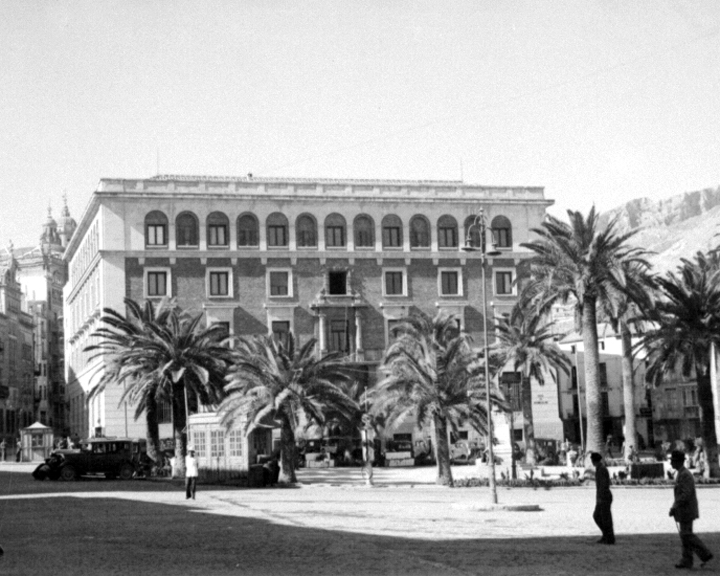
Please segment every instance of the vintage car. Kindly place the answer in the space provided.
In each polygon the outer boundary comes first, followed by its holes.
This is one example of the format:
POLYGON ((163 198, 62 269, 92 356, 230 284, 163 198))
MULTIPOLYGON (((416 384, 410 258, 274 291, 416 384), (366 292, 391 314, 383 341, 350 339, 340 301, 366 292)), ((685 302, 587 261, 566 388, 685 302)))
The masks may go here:
POLYGON ((79 449, 60 449, 53 451, 49 457, 33 471, 32 475, 37 480, 43 480, 47 478, 54 480, 61 479, 67 481, 75 480, 84 475, 102 474, 107 478, 120 478, 124 480, 129 480, 142 471, 145 449, 145 440, 125 438, 93 438, 81 442, 79 449))

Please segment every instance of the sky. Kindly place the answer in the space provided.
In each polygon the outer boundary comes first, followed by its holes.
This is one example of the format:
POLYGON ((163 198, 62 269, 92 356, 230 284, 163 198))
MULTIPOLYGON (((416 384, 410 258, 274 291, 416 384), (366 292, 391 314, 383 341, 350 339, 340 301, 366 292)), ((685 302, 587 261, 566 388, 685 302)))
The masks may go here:
POLYGON ((101 178, 143 178, 161 174, 343 178, 448 179, 483 185, 543 186, 557 216, 568 210, 610 209, 636 197, 661 198, 720 185, 720 6, 716 0, 471 0, 437 1, 369 0, 248 1, 240 0, 1 0, 0 5, 0 247, 35 245, 49 209, 59 218, 65 193, 71 213, 78 220, 101 178))

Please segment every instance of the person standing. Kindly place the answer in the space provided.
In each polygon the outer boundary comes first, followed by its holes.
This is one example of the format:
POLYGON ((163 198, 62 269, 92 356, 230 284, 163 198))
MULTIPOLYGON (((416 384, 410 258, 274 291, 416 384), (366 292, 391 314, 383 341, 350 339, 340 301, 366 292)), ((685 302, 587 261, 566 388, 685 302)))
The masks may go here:
POLYGON ((674 501, 670 509, 669 514, 679 526, 679 531, 682 547, 682 560, 674 566, 680 569, 690 569, 693 565, 694 554, 697 554, 703 567, 714 556, 695 533, 693 533, 693 521, 699 517, 699 509, 693 475, 684 465, 686 456, 684 452, 679 450, 673 450, 671 454, 671 466, 677 471, 675 480, 674 493, 674 501))
POLYGON ((198 462, 195 456, 195 450, 193 446, 188 446, 188 453, 185 458, 186 478, 186 499, 195 499, 196 486, 198 475, 198 462))
POLYGON ((22 450, 22 443, 20 438, 18 438, 16 445, 16 462, 21 462, 22 450))
POLYGON ((603 457, 597 452, 591 453, 591 462, 595 466, 596 498, 596 506, 593 515, 593 519, 600 529, 602 533, 602 538, 596 542, 611 545, 615 544, 615 539, 611 509, 613 498, 610 488, 610 477, 609 472, 603 461, 603 457))
POLYGON ((6 459, 6 454, 7 444, 5 439, 3 438, 0 442, 0 460, 4 462, 6 459))

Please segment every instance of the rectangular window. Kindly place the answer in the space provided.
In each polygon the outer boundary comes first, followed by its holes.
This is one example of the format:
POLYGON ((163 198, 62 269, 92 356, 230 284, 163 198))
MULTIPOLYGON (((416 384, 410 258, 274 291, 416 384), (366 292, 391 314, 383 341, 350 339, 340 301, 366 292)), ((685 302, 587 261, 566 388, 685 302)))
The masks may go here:
POLYGON ((172 422, 172 410, 170 402, 166 400, 164 400, 157 403, 157 421, 159 424, 172 422))
POLYGON ((229 280, 230 274, 226 271, 209 271, 209 296, 229 296, 229 280))
POLYGON ((599 366, 599 370, 600 386, 602 387, 606 387, 608 386, 608 382, 607 367, 606 363, 600 363, 599 366))
POLYGON ((495 287, 495 293, 498 295, 509 295, 513 294, 513 277, 512 272, 508 271, 500 271, 495 273, 496 284, 495 287))
POLYGON ((601 396, 602 416, 606 417, 610 415, 609 404, 609 396, 607 392, 603 392, 602 391, 601 396))
POLYGON ((404 275, 402 271, 386 271, 384 275, 385 281, 384 290, 385 288, 385 295, 390 296, 400 296, 404 295, 404 284, 403 277, 404 275))
POLYGON ((225 453, 224 448, 224 432, 221 430, 211 430, 211 457, 215 458, 220 457, 224 457, 225 453))
POLYGON ((208 238, 210 246, 228 246, 228 231, 226 225, 210 225, 208 230, 209 236, 208 238))
POLYGON ((504 228, 493 229, 493 232, 496 242, 498 248, 506 248, 511 247, 510 236, 510 229, 504 228))
POLYGON ((289 287, 289 272, 285 271, 271 271, 269 274, 269 296, 290 296, 289 287))
POLYGON ((577 368, 576 366, 572 366, 571 371, 571 388, 576 389, 578 385, 578 377, 577 368))
POLYGON ((283 225, 268 225, 268 246, 275 247, 283 247, 288 245, 287 240, 287 228, 283 225))
POLYGON ((348 352, 347 322, 343 320, 332 320, 330 323, 330 350, 333 351, 348 352))
POLYGON ((459 275, 457 271, 441 271, 440 275, 441 287, 441 295, 459 295, 459 275))
POLYGON ((167 295, 167 272, 161 271, 151 271, 147 273, 147 295, 150 297, 161 297, 167 295))
POLYGON ((147 246, 163 246, 167 244, 165 239, 166 235, 165 225, 147 225, 147 246))
POLYGON ((147 224, 146 242, 147 246, 163 246, 167 245, 166 236, 166 226, 161 224, 147 224))
POLYGON ((287 347, 289 339, 290 327, 290 321, 273 321, 271 324, 271 328, 272 334, 276 341, 282 344, 287 347))
POLYGON ((207 455, 207 450, 206 433, 203 429, 202 431, 194 431, 192 436, 194 445, 196 450, 196 454, 198 458, 205 458, 207 455))
POLYGON ((238 229, 238 246, 243 247, 253 247, 259 245, 258 236, 257 230, 253 229, 238 229))
POLYGON ((345 247, 345 231, 343 226, 327 226, 326 229, 326 243, 327 247, 345 247))
POLYGON ((328 273, 328 294, 333 295, 347 295, 347 272, 343 271, 332 271, 328 273))
POLYGON ((243 454, 243 442, 242 444, 243 437, 241 431, 237 430, 232 430, 228 435, 228 439, 229 457, 241 457, 243 454))
POLYGON ((384 247, 389 248, 402 247, 401 242, 401 228, 394 226, 386 226, 383 230, 383 243, 384 247))
POLYGON ((454 228, 439 228, 438 233, 438 243, 440 248, 457 248, 457 230, 454 228))

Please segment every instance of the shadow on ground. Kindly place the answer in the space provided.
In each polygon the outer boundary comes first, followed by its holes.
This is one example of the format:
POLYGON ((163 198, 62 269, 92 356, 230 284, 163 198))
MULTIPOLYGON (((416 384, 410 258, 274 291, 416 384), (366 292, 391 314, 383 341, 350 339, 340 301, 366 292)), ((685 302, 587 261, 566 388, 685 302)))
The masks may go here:
MULTIPOLYGON (((86 499, 72 496, 76 485, 86 491, 103 485, 101 481, 70 483, 68 497, 0 500, 0 542, 7 552, 0 562, 0 574, 11 576, 75 575, 261 575, 354 576, 376 574, 435 576, 466 574, 526 575, 640 574, 657 575, 676 573, 673 564, 679 552, 678 536, 670 534, 620 536, 617 546, 600 546, 587 537, 501 539, 482 537, 490 528, 479 523, 477 540, 448 540, 418 539, 369 535, 277 524, 269 520, 203 513, 198 508, 101 497, 86 499)), ((720 533, 703 534, 703 538, 714 550, 720 549, 720 533)), ((139 491, 160 489, 154 482, 142 487, 139 483, 127 483, 139 491)), ((316 499, 322 492, 301 491, 316 499)), ((123 483, 109 482, 115 490, 123 483)), ((0 479, 3 484, 8 480, 3 474, 0 479)))

